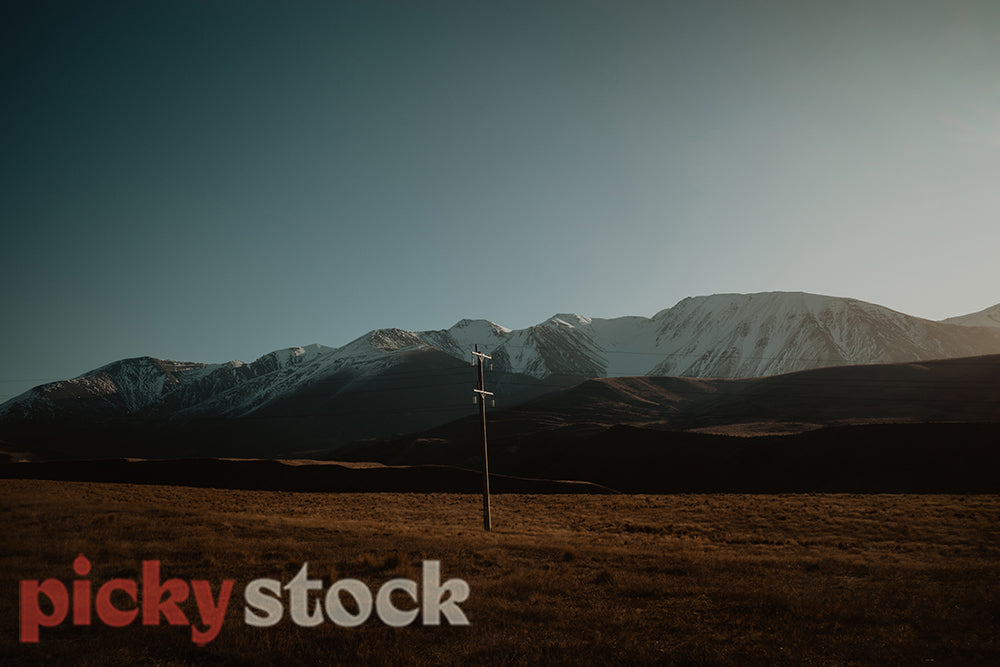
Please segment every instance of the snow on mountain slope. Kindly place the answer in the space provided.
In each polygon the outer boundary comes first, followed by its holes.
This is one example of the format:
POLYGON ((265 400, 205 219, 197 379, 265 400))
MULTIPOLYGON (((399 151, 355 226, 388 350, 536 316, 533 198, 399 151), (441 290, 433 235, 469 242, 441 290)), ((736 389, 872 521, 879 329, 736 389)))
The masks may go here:
POLYGON ((249 364, 237 361, 221 365, 198 382, 172 394, 158 405, 153 406, 153 412, 168 415, 175 419, 182 419, 200 415, 215 415, 236 416, 247 413, 294 388, 322 371, 330 362, 337 349, 319 345, 288 348, 266 354, 249 364))
POLYGON ((931 322, 859 300, 794 292, 727 294, 688 298, 650 318, 628 317, 605 319, 560 313, 529 329, 512 331, 483 320, 460 322, 447 332, 423 332, 418 336, 453 356, 467 358, 474 341, 494 357, 494 366, 542 378, 552 375, 599 377, 650 375, 736 378, 778 374, 818 367, 923 360, 1000 352, 1000 336, 985 333, 975 334, 951 324, 931 322))
POLYGON ((912 317, 885 307, 853 299, 801 293, 774 292, 754 294, 725 294, 688 298, 650 318, 632 316, 611 319, 591 318, 575 314, 558 314, 539 325, 493 338, 485 348, 502 367, 541 378, 560 374, 590 377, 653 375, 732 378, 764 376, 826 366, 896 362, 979 355, 1000 352, 1000 337, 987 332, 975 334, 958 326, 912 317))
POLYGON ((471 359, 471 353, 477 344, 480 351, 491 354, 493 367, 497 370, 528 375, 539 378, 557 375, 592 377, 601 373, 604 366, 602 351, 585 329, 575 327, 566 320, 573 320, 577 316, 557 315, 542 323, 522 330, 515 331, 486 320, 461 320, 448 330, 420 332, 416 335, 429 344, 457 358, 471 359))
POLYGON ((461 320, 447 330, 415 332, 379 328, 339 348, 316 345, 275 350, 248 364, 238 361, 221 364, 182 363, 145 357, 114 362, 74 379, 43 385, 0 405, 0 421, 50 419, 71 414, 100 418, 127 415, 180 419, 202 416, 244 416, 323 381, 336 377, 337 392, 384 374, 412 354, 436 350, 467 362, 475 345, 492 356, 496 371, 524 374, 539 380, 554 377, 563 383, 589 378, 648 375, 733 378, 765 376, 827 366, 913 361, 1000 353, 1000 326, 980 326, 998 314, 999 307, 942 322, 932 322, 859 300, 801 293, 772 292, 755 294, 722 294, 684 299, 650 318, 635 316, 604 319, 563 312, 527 329, 512 330, 486 320, 461 320))
POLYGON ((662 359, 648 372, 655 375, 678 375, 698 377, 748 377, 779 374, 809 368, 847 364, 871 363, 938 357, 936 341, 928 337, 925 323, 880 306, 855 300, 798 293, 766 293, 749 295, 727 294, 685 299, 673 307, 654 316, 657 324, 656 348, 662 359), (926 349, 929 342, 936 348, 932 353, 926 349))
POLYGON ((75 378, 40 385, 0 406, 0 416, 30 420, 59 417, 68 407, 84 407, 89 414, 96 418, 136 412, 158 401, 161 397, 186 384, 196 382, 210 373, 215 367, 207 364, 169 361, 146 357, 141 357, 116 361, 75 378))
POLYGON ((603 363, 603 371, 595 376, 613 377, 646 375, 660 356, 655 339, 655 322, 650 318, 631 316, 610 319, 575 317, 568 320, 563 316, 558 319, 572 324, 574 328, 586 331, 589 337, 601 351, 600 359, 603 363))
MULTIPOLYGON (((370 332, 340 348, 317 346, 276 351, 262 357, 248 366, 242 374, 234 369, 233 376, 225 378, 225 385, 214 391, 200 391, 201 396, 187 397, 179 396, 180 404, 173 412, 173 418, 182 419, 202 415, 242 416, 251 413, 276 400, 335 374, 349 374, 356 378, 378 374, 399 363, 402 351, 428 347, 416 334, 398 329, 383 329, 370 332)), ((217 376, 210 376, 210 380, 218 380, 217 376)))
POLYGON ((606 362, 601 346, 593 337, 586 327, 571 325, 569 316, 555 316, 540 324, 521 330, 512 332, 508 340, 498 349, 493 352, 495 367, 540 378, 553 375, 562 376, 595 377, 603 374, 606 362))
POLYGON ((482 319, 462 319, 447 330, 441 330, 421 332, 417 335, 429 344, 454 357, 471 361, 471 353, 477 344, 481 351, 493 351, 509 340, 511 330, 495 323, 482 319))
POLYGON ((201 402, 212 404, 203 411, 209 412, 223 404, 232 390, 260 377, 269 377, 271 381, 296 375, 288 369, 307 367, 328 355, 334 349, 318 345, 278 350, 267 354, 250 364, 239 361, 217 364, 169 361, 146 357, 119 360, 72 379, 41 385, 0 406, 0 419, 49 419, 69 416, 78 413, 97 418, 137 414, 156 415, 166 412, 172 414, 189 409, 196 409, 201 402))
POLYGON ((678 375, 698 377, 755 377, 829 366, 897 362, 980 355, 1000 351, 1000 337, 989 332, 973 333, 968 329, 909 316, 881 306, 853 299, 798 293, 762 293, 748 295, 726 294, 684 299, 675 306, 654 316, 658 324, 656 346, 663 359, 648 372, 653 375, 678 375))
POLYGON ((980 311, 966 315, 949 318, 941 321, 942 323, 962 325, 963 326, 977 326, 1000 327, 1000 303, 980 311))

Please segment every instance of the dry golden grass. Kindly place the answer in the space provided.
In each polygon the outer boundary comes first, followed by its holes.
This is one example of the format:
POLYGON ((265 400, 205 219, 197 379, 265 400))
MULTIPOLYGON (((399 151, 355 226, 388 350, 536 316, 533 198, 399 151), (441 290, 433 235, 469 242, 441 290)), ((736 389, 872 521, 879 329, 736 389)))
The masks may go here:
POLYGON ((0 483, 0 513, 4 537, 0 560, 7 581, 0 603, 2 663, 89 664, 504 664, 804 664, 837 665, 1000 664, 1000 499, 994 496, 692 495, 662 496, 494 496, 494 533, 481 531, 480 498, 466 494, 305 494, 2 479, 0 483), (160 559, 165 577, 209 579, 215 591, 222 578, 237 580, 224 627, 216 640, 201 648, 192 644, 188 627, 73 627, 42 628, 40 645, 18 644, 17 580, 50 578, 73 581, 72 562, 79 552, 92 560, 95 586, 112 577, 140 578, 141 560, 160 559), (307 560, 313 578, 357 577, 374 587, 395 576, 418 577, 424 559, 441 560, 442 578, 463 577, 472 589, 462 606, 472 626, 389 628, 374 617, 358 628, 294 626, 287 617, 274 628, 252 628, 243 624, 243 585, 260 576, 288 581, 307 560))

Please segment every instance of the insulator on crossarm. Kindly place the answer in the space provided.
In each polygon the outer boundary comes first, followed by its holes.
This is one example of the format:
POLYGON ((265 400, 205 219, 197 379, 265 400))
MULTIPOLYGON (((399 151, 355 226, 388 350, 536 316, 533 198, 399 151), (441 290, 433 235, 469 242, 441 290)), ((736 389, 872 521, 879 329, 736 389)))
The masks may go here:
POLYGON ((495 407, 495 399, 491 399, 491 407, 495 407))

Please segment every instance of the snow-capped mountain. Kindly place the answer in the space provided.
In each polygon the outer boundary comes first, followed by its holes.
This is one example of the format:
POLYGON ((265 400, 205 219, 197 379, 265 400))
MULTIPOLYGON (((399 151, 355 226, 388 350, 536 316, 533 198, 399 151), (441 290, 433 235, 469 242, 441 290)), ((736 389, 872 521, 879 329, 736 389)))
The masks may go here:
POLYGON ((765 293, 747 295, 727 294, 687 299, 655 316, 657 353, 663 353, 663 359, 646 374, 736 378, 774 375, 820 367, 913 361, 981 355, 997 351, 997 332, 939 323, 911 316, 877 305, 857 300, 800 293, 765 293))
POLYGON ((235 361, 222 364, 180 362, 144 357, 119 360, 72 379, 40 385, 0 406, 0 417, 9 421, 15 418, 29 420, 58 419, 66 415, 85 412, 95 419, 112 418, 127 414, 140 414, 166 404, 176 407, 211 397, 219 397, 237 388, 245 388, 259 378, 267 378, 266 382, 274 382, 287 375, 288 369, 331 349, 316 345, 275 351, 261 357, 251 364, 235 361))
MULTIPOLYGON (((732 378, 756 377, 830 366, 899 362, 970 356, 1000 352, 999 332, 977 329, 989 310, 950 322, 932 322, 859 300, 800 293, 773 292, 756 294, 726 294, 688 298, 650 318, 632 316, 610 319, 591 318, 575 314, 558 314, 531 328, 513 332, 490 323, 462 321, 448 331, 420 333, 421 339, 455 354, 471 348, 473 338, 505 369, 542 378, 552 375, 611 377, 645 375, 732 378)), ((1000 305, 990 310, 1000 314, 1000 305)))
MULTIPOLYGON (((393 388, 419 392, 426 405, 410 421, 382 419, 381 428, 403 429, 458 415, 458 403, 471 410, 471 379, 460 370, 474 346, 492 355, 495 374, 490 382, 510 403, 589 378, 649 375, 730 378, 756 377, 829 366, 916 361, 1000 353, 1000 306, 941 322, 928 321, 858 300, 801 293, 774 292, 754 294, 723 294, 685 299, 649 318, 636 316, 605 319, 560 313, 535 326, 515 331, 485 320, 461 320, 448 329, 422 332, 385 329, 372 331, 339 348, 314 345, 277 350, 249 363, 234 361, 221 364, 185 363, 144 357, 117 361, 75 378, 36 387, 0 406, 0 425, 79 418, 95 421, 123 418, 181 421, 212 417, 238 418, 256 415, 303 414, 302 405, 309 404, 309 415, 341 415, 393 388), (443 391, 449 396, 449 410, 433 414, 443 391)), ((351 437, 368 431, 351 429, 351 437)))

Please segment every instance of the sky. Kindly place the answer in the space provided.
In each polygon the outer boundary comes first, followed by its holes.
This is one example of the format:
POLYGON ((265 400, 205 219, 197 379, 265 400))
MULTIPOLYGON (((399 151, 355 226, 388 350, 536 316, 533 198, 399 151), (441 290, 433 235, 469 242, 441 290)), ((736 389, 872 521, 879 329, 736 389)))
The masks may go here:
POLYGON ((274 349, 316 343, 339 347, 375 328, 440 329, 468 316, 522 329, 563 311, 598 317, 652 315, 686 297, 724 292, 803 291, 862 299, 933 320, 977 311, 1000 302, 1000 4, 994 0, 603 1, 321 2, 147 0, 136 2, 6 0, 0 11, 0 402, 44 381, 72 377, 117 359, 144 355, 186 361, 252 360, 274 349))

